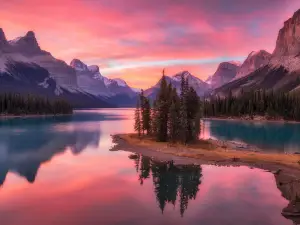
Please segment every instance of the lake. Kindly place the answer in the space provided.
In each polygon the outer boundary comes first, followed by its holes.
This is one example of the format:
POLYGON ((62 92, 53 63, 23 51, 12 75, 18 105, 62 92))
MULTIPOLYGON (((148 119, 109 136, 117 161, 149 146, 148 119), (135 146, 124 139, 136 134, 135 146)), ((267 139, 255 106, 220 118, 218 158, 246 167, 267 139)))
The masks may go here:
MULTIPOLYGON (((110 225, 166 224, 179 225, 183 224, 226 225, 292 225, 294 221, 284 218, 281 214, 282 209, 288 205, 288 201, 282 197, 280 190, 276 186, 274 175, 262 170, 245 167, 222 167, 206 165, 175 165, 171 162, 161 162, 144 156, 126 152, 112 152, 108 150, 112 147, 111 134, 133 131, 133 110, 128 109, 77 110, 74 115, 54 118, 35 118, 0 120, 0 211, 1 225, 16 225, 20 224, 41 225, 80 225, 93 224, 110 225)), ((285 125, 281 128, 274 125, 264 125, 260 126, 222 121, 204 121, 202 135, 229 140, 237 140, 286 150, 299 145, 295 137, 300 125, 285 125), (267 135, 268 131, 275 133, 275 128, 281 132, 285 131, 292 136, 288 138, 286 133, 278 134, 273 139, 267 135), (258 134, 262 129, 264 133, 262 138, 258 134)))
POLYGON ((206 139, 210 138, 229 141, 235 141, 250 144, 258 147, 263 149, 264 151, 269 152, 293 153, 298 152, 300 153, 300 123, 271 122, 257 122, 249 121, 227 120, 222 120, 214 119, 210 120, 206 119, 207 120, 202 121, 202 128, 201 137, 206 139))

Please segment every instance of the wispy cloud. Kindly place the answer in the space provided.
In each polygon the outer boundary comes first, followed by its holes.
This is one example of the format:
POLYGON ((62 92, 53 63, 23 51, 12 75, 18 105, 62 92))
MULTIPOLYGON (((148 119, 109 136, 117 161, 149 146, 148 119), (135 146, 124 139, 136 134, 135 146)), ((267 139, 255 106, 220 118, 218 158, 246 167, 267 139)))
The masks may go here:
POLYGON ((140 68, 159 67, 164 68, 162 67, 167 67, 181 65, 187 65, 185 66, 194 65, 199 65, 221 63, 221 62, 234 60, 239 61, 243 61, 245 58, 245 56, 241 56, 239 57, 222 57, 212 58, 190 59, 173 59, 156 61, 138 62, 119 62, 117 61, 109 63, 107 67, 102 69, 101 71, 107 74, 112 73, 116 71, 121 71, 125 69, 140 68))

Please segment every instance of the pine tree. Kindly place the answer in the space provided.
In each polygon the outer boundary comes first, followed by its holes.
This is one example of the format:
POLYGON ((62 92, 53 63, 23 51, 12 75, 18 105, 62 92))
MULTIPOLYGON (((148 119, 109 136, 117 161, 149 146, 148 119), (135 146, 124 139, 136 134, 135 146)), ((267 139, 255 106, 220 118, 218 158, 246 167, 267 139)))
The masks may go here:
POLYGON ((143 119, 143 129, 146 130, 148 136, 149 135, 151 134, 151 112, 150 103, 149 98, 148 100, 145 96, 144 98, 144 102, 143 119))
POLYGON ((156 101, 157 110, 156 115, 157 125, 156 129, 157 129, 156 137, 157 141, 159 141, 163 142, 167 141, 167 130, 168 132, 167 126, 168 122, 169 100, 168 98, 170 94, 168 92, 168 87, 166 79, 164 73, 164 69, 163 71, 163 75, 161 79, 160 86, 160 88, 156 101))
POLYGON ((180 118, 179 122, 180 126, 180 139, 182 143, 186 144, 188 140, 188 134, 187 136, 188 130, 188 118, 186 104, 186 81, 183 75, 181 77, 181 81, 180 100, 180 112, 179 114, 180 118))
POLYGON ((169 140, 174 143, 174 142, 178 141, 179 136, 180 132, 180 127, 178 123, 180 116, 179 118, 180 105, 179 98, 178 96, 175 88, 173 88, 171 94, 171 105, 169 110, 168 131, 169 140))
POLYGON ((139 102, 140 106, 140 116, 141 114, 140 118, 141 124, 140 122, 141 126, 141 130, 143 135, 144 135, 144 131, 146 130, 144 121, 145 115, 145 98, 143 89, 142 89, 139 98, 140 96, 140 101, 139 99, 140 103, 139 102))
POLYGON ((138 134, 139 138, 141 136, 141 132, 142 128, 141 119, 140 104, 140 103, 138 99, 135 111, 135 120, 134 129, 138 134))

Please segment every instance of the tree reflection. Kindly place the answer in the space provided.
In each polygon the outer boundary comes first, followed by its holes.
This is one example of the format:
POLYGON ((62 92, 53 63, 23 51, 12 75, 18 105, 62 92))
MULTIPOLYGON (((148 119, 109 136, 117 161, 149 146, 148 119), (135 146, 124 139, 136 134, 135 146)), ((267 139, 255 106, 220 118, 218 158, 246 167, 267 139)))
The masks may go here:
POLYGON ((151 173, 154 187, 154 190, 159 208, 163 214, 165 208, 168 203, 172 204, 175 207, 177 200, 179 203, 180 213, 182 217, 188 206, 189 200, 196 199, 196 196, 199 190, 199 186, 201 183, 202 171, 200 165, 174 165, 173 161, 162 162, 151 159, 150 157, 142 156, 138 154, 133 154, 128 157, 133 160, 137 169, 139 175, 139 179, 141 186, 146 179, 150 178, 151 173))

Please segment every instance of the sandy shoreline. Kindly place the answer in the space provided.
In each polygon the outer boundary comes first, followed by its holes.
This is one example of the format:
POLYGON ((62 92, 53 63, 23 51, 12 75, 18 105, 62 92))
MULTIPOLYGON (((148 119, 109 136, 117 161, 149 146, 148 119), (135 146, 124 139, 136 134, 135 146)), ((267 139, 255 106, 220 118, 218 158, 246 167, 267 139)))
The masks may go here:
POLYGON ((140 139, 134 134, 119 134, 117 135, 113 135, 113 142, 116 144, 112 150, 120 150, 134 152, 161 159, 172 160, 179 162, 186 163, 211 164, 220 165, 242 165, 259 168, 271 171, 275 171, 279 170, 295 178, 300 178, 300 155, 298 154, 264 153, 262 150, 253 146, 247 145, 247 147, 239 148, 233 142, 213 140, 204 140, 200 143, 187 146, 177 145, 171 145, 167 143, 159 143, 148 139, 150 138, 140 139))

